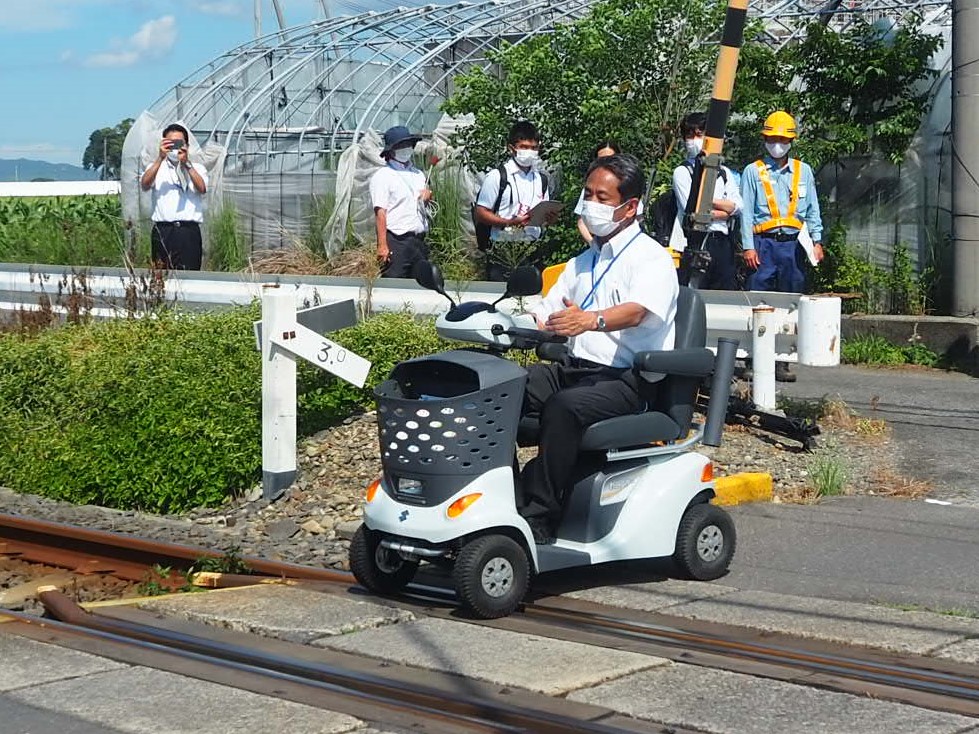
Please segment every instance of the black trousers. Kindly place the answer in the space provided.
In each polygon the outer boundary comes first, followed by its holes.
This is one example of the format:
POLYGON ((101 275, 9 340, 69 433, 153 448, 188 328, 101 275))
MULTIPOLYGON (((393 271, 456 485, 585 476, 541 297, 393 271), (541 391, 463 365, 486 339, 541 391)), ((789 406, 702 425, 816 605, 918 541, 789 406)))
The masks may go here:
POLYGON ((542 518, 555 527, 560 519, 563 500, 571 488, 582 437, 587 426, 604 419, 641 412, 646 401, 640 394, 637 374, 630 368, 612 368, 572 358, 568 364, 539 364, 531 366, 524 402, 523 413, 540 419, 539 454, 524 469, 521 482, 523 499, 519 512, 526 517, 542 518))
POLYGON ((413 278, 415 264, 420 261, 427 261, 429 257, 429 249, 423 234, 415 233, 396 234, 388 230, 387 237, 390 259, 382 272, 381 277, 388 278, 413 278))
POLYGON ((198 222, 177 221, 175 222, 155 222, 151 234, 151 253, 152 261, 162 267, 172 270, 200 270, 202 265, 202 234, 198 222))
MULTIPOLYGON (((705 290, 737 290, 737 264, 734 241, 730 234, 725 234, 717 232, 708 232, 705 243, 705 248, 711 256, 711 261, 700 287, 705 290)), ((690 275, 689 262, 682 256, 679 277, 681 285, 688 285, 690 275)))

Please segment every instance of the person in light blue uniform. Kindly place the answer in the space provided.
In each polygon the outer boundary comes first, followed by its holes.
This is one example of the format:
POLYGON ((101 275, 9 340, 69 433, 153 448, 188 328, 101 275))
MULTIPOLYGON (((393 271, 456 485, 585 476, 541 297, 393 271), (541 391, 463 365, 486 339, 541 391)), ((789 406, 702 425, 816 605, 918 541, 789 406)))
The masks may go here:
MULTIPOLYGON (((814 176, 810 165, 788 157, 792 142, 797 136, 795 120, 785 111, 776 111, 765 120, 762 134, 768 154, 744 168, 741 183, 741 195, 743 203, 742 236, 745 263, 752 271, 747 283, 748 290, 759 291, 803 292, 806 284, 805 258, 815 265, 824 258, 821 243, 823 229, 814 176)), ((794 381, 795 375, 790 372, 786 363, 778 362, 775 377, 781 381, 794 381)))

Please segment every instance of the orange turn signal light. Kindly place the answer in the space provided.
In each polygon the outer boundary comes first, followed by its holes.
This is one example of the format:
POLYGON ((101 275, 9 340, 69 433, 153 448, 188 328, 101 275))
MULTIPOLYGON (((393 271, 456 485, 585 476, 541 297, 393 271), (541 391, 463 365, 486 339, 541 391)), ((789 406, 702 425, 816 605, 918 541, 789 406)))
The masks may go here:
POLYGON ((702 470, 701 481, 705 483, 713 481, 714 476, 713 471, 713 466, 712 462, 708 462, 702 470))
POLYGON ((450 518, 455 518, 459 516, 471 505, 483 495, 480 493, 473 493, 460 498, 451 504, 447 510, 447 516, 450 518))
POLYGON ((377 477, 367 488, 366 493, 366 502, 371 503, 374 499, 379 488, 381 483, 381 478, 377 477))

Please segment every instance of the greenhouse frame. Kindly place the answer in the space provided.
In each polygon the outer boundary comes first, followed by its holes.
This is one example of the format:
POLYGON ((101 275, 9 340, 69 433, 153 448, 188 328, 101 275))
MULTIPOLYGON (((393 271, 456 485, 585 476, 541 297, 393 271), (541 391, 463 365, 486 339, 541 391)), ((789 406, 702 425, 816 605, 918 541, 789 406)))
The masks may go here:
MULTIPOLYGON (((446 118, 439 107, 453 93, 455 77, 475 66, 489 67, 488 53, 503 43, 517 44, 585 15, 596 0, 488 0, 397 9, 331 18, 266 34, 221 55, 171 88, 140 117, 126 141, 123 166, 123 207, 128 219, 146 218, 149 204, 135 182, 162 126, 176 120, 188 126, 210 171, 215 199, 233 202, 244 233, 257 249, 283 247, 303 234, 317 201, 326 201, 334 211, 323 237, 328 250, 338 249, 350 237, 370 239, 371 211, 364 198, 369 175, 380 166, 380 134, 391 125, 406 125, 426 136, 422 155, 445 153, 453 129, 467 121, 446 118)), ((794 41, 815 16, 840 29, 859 19, 894 25, 913 12, 929 31, 943 33, 947 45, 935 64, 940 73, 932 86, 936 102, 903 166, 899 168, 866 160, 865 175, 858 181, 826 175, 830 197, 854 198, 857 215, 848 225, 875 249, 878 260, 900 239, 919 252, 927 245, 922 222, 939 221, 948 209, 947 152, 950 111, 949 68, 950 3, 933 0, 770 0, 751 7, 752 16, 762 18, 771 43, 777 46, 794 41)), ((474 191, 476 178, 471 171, 462 177, 462 186, 474 191)))

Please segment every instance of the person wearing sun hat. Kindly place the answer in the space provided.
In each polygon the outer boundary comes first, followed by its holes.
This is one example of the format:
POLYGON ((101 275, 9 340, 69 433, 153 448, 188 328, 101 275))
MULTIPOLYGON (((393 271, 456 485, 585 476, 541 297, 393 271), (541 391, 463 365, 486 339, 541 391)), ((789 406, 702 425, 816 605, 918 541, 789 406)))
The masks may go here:
POLYGON ((429 251, 425 238, 429 227, 424 205, 432 199, 425 174, 412 163, 413 150, 422 136, 411 133, 406 126, 393 126, 384 133, 384 147, 380 153, 387 163, 371 177, 369 191, 375 218, 377 241, 377 255, 382 267, 382 277, 411 278, 417 262, 428 259, 429 251))

